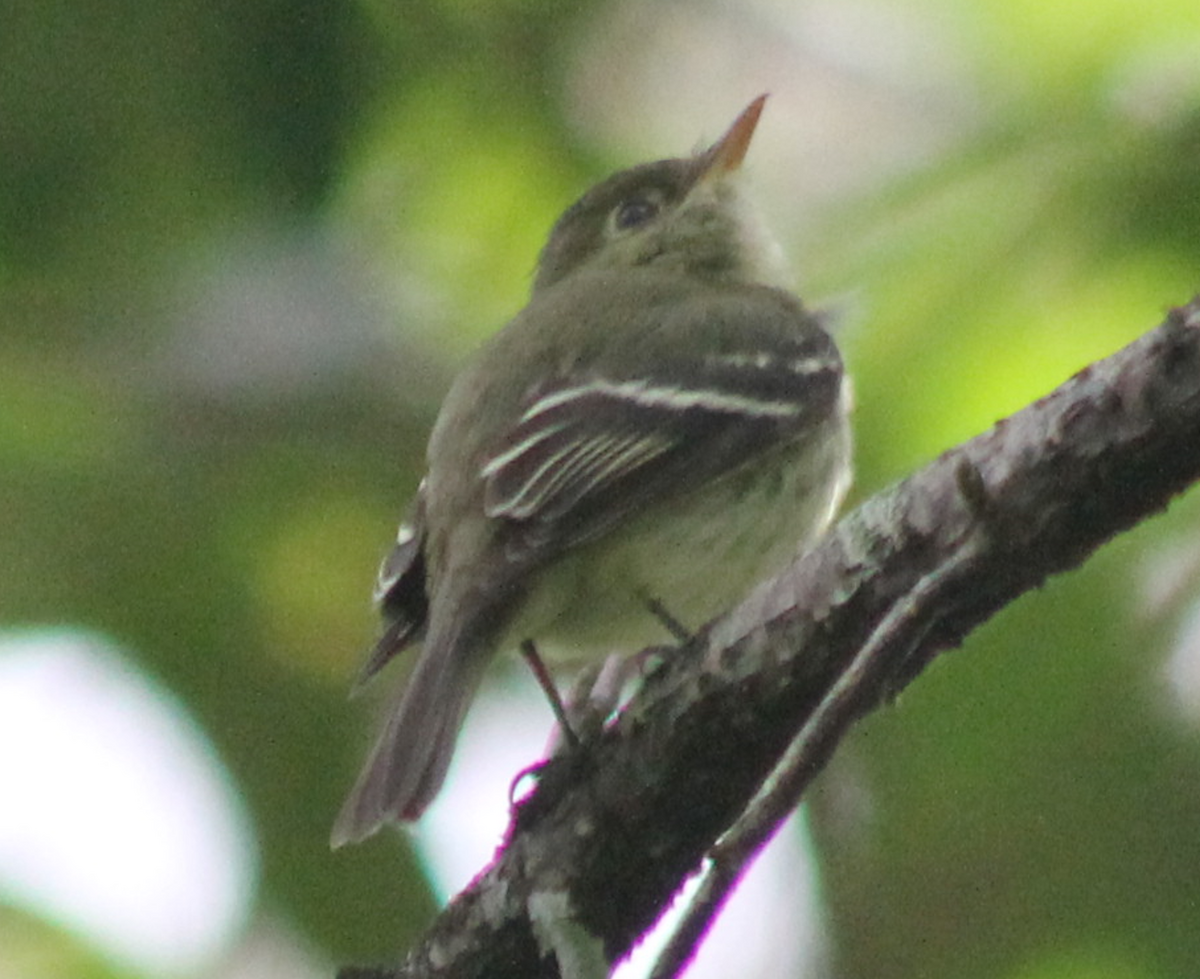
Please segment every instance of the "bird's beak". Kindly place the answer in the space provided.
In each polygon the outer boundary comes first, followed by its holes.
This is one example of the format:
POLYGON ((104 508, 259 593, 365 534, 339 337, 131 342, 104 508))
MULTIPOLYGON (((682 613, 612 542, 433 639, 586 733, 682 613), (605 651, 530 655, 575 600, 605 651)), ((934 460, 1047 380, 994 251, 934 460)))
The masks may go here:
POLYGON ((739 169, 746 154, 767 98, 766 93, 753 100, 741 113, 723 136, 715 143, 701 154, 703 165, 698 182, 703 182, 729 174, 739 169))

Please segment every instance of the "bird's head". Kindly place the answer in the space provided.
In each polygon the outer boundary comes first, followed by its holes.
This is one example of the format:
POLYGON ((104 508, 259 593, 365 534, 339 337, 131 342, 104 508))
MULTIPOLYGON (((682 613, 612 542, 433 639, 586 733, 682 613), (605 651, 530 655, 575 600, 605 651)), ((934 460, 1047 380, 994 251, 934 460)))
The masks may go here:
POLYGON ((714 281, 762 282, 779 285, 782 275, 778 249, 741 195, 736 179, 766 100, 765 94, 752 102, 717 142, 694 156, 656 161, 618 172, 589 190, 559 218, 539 259, 534 292, 546 289, 582 269, 610 269, 648 267, 714 281))

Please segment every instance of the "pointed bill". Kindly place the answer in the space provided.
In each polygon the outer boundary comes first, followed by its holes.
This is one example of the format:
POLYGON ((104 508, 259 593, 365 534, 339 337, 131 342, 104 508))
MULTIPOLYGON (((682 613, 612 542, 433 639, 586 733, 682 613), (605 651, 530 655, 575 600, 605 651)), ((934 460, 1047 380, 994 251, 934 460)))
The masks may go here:
POLYGON ((746 154, 768 96, 763 94, 750 103, 741 113, 723 136, 703 154, 709 161, 704 171, 703 179, 733 172, 739 168, 746 154))

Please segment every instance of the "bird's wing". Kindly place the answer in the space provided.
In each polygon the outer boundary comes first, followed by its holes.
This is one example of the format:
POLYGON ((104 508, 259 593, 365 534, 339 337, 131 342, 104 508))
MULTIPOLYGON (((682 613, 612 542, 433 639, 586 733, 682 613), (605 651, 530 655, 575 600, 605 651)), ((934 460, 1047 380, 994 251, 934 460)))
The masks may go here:
POLYGON ((510 523, 509 550, 546 553, 594 539, 634 510, 731 473, 757 454, 815 431, 834 412, 843 371, 835 346, 823 331, 815 330, 769 348, 726 345, 719 353, 684 355, 642 377, 589 374, 561 378, 530 397, 520 417, 483 464, 485 511, 490 516, 510 523))
POLYGON ((404 521, 400 526, 395 543, 380 567, 375 588, 374 599, 384 620, 384 632, 373 648, 360 671, 356 687, 360 687, 378 673, 394 656, 423 635, 428 617, 428 600, 424 551, 426 538, 424 487, 423 481, 404 521))

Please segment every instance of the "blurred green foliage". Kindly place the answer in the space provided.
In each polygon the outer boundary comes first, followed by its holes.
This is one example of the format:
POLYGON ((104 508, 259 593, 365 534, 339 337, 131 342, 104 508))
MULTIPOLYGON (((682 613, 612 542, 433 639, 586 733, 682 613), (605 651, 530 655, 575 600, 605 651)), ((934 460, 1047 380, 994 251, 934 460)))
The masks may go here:
MULTIPOLYGON (((258 823, 263 849, 263 902, 336 962, 391 957, 415 936, 433 909, 414 860, 396 844, 328 853, 328 826, 360 758, 369 711, 345 701, 346 686, 374 626, 367 603, 374 567, 419 476, 423 441, 451 367, 522 303, 541 238, 558 212, 595 177, 630 160, 570 119, 572 59, 616 4, 453 0, 102 4, 52 1, 0 8, 0 613, 5 624, 71 623, 115 636, 188 703, 234 773, 258 823)), ((1194 497, 1023 601, 917 682, 896 707, 867 720, 827 777, 816 808, 837 976, 1116 979, 1188 976, 1200 958, 1200 740, 1168 709, 1162 674, 1178 618, 1198 593, 1193 579, 1151 614, 1145 607, 1146 572, 1165 541, 1200 546, 1194 497), (866 811, 838 809, 838 785, 861 781, 866 811)), ((1194 4, 984 2, 967 9, 915 0, 901 17, 948 19, 972 69, 979 116, 943 152, 840 199, 814 204, 803 242, 781 227, 811 295, 856 295, 847 346, 858 389, 859 494, 897 478, 1141 333, 1200 285, 1200 9, 1194 4)), ((705 114, 712 133, 773 77, 750 63, 705 114)), ((729 20, 769 21, 766 7, 729 3, 729 20)), ((624 101, 610 111, 637 120, 645 107, 624 101)))

